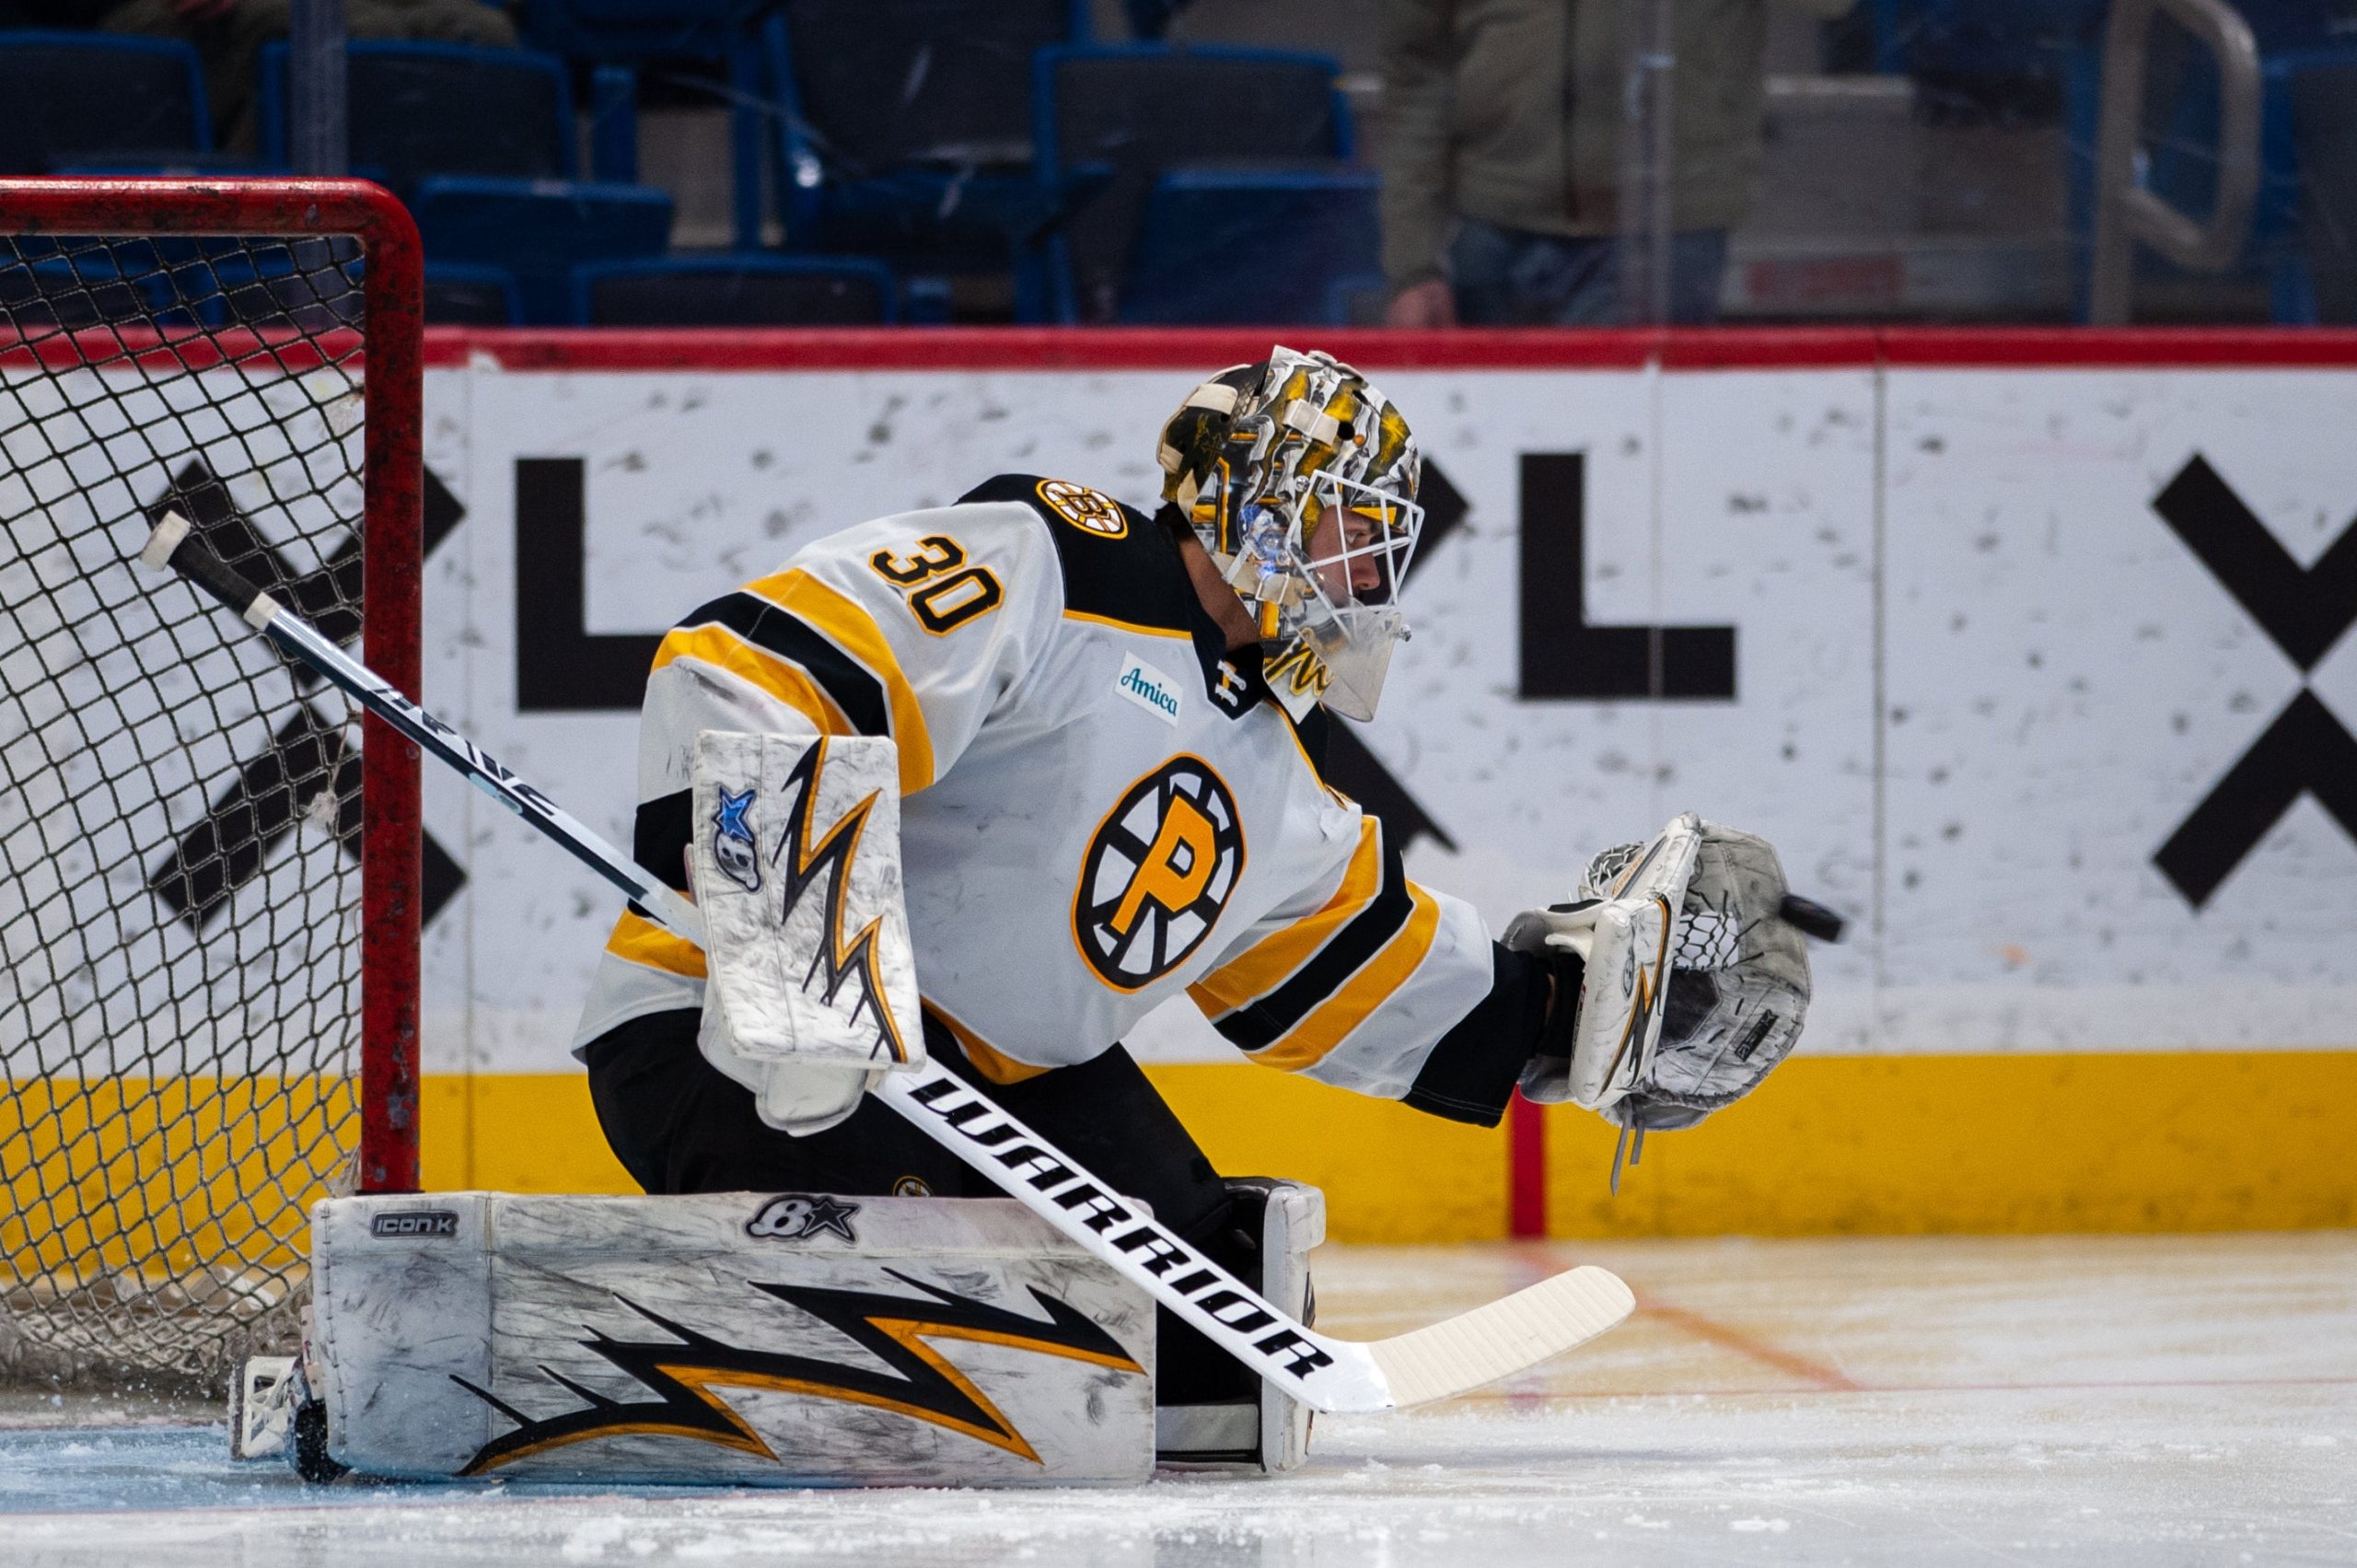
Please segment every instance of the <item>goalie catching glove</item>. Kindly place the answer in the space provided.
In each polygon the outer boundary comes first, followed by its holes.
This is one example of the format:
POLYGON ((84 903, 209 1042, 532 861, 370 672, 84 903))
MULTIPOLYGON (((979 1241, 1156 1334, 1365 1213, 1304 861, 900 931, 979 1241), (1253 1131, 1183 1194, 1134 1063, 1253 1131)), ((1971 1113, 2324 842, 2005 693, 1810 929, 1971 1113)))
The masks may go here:
POLYGON ((754 1093, 764 1123, 805 1136, 842 1121, 882 1072, 922 1068, 925 1059, 912 951, 901 890, 898 749, 889 738, 853 737, 819 738, 706 731, 698 736, 693 769, 691 880, 706 928, 707 986, 698 1040, 706 1061, 754 1093))
POLYGON ((1798 1040, 1810 994, 1809 966, 1801 933, 1779 914, 1788 889, 1774 849, 1760 837, 1712 824, 1689 812, 1675 819, 1650 844, 1616 846, 1590 862, 1576 902, 1519 914, 1504 935, 1507 947, 1548 959, 1566 981, 1580 959, 1577 1003, 1558 996, 1539 1047, 1520 1079, 1523 1095, 1538 1103, 1575 1102, 1637 1133, 1687 1127, 1749 1093, 1798 1040))

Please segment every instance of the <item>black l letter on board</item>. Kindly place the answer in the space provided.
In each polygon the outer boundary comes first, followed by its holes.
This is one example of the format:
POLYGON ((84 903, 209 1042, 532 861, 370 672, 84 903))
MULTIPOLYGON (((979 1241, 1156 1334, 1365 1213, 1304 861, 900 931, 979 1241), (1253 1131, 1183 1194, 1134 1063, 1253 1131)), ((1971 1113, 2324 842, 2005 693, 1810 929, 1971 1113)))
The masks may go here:
POLYGON ((578 458, 517 459, 516 464, 517 683, 519 712, 637 710, 662 633, 589 634, 586 629, 585 461, 578 458))
POLYGON ((1736 628, 1728 626, 1589 625, 1585 617, 1585 455, 1581 453, 1525 453, 1520 456, 1520 697, 1529 699, 1732 699, 1736 694, 1736 628))

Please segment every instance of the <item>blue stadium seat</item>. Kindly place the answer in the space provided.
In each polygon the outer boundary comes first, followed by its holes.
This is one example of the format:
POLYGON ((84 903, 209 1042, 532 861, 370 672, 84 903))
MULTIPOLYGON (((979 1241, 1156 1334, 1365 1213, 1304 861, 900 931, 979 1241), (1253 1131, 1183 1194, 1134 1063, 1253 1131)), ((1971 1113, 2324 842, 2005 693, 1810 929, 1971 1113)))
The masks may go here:
POLYGON ((459 176, 429 178, 419 182, 410 201, 430 261, 504 266, 515 274, 524 321, 544 325, 564 324, 574 315, 572 269, 588 261, 647 260, 661 256, 668 248, 673 212, 670 195, 652 187, 570 181, 533 182, 459 176))
MULTIPOLYGON (((568 71, 561 61, 539 52, 433 43, 355 41, 349 45, 350 161, 354 170, 379 179, 403 196, 417 219, 430 262, 506 268, 514 276, 524 320, 543 325, 567 321, 572 308, 570 268, 585 261, 659 256, 667 247, 673 211, 669 195, 648 186, 577 181, 576 132, 568 71)), ((265 48, 259 102, 264 155, 279 156, 286 144, 285 48, 276 43, 265 48)))
POLYGON ((1114 314, 1120 321, 1150 324, 1350 324, 1337 285, 1364 274, 1379 252, 1378 174, 1365 169, 1246 170, 1214 168, 1178 168, 1163 174, 1148 193, 1114 314))
POLYGON ((769 110, 759 17, 769 9, 770 0, 524 0, 521 30, 534 48, 601 67, 592 107, 598 179, 635 180, 634 107, 638 74, 647 68, 690 62, 720 66, 725 82, 713 87, 731 104, 732 218, 738 246, 758 246, 761 218, 761 146, 769 110))
MULTIPOLYGON (((1121 290, 1156 183, 1175 168, 1337 177, 1347 172, 1354 144, 1348 109, 1335 85, 1338 65, 1327 56, 1256 49, 1127 45, 1048 48, 1035 55, 1035 136, 1043 180, 1060 181, 1092 164, 1109 171, 1104 190, 1063 224, 1048 247, 1056 318, 1064 321, 1120 319, 1121 290)), ((1359 271, 1374 259, 1372 251, 1341 270, 1359 271)), ((1247 274, 1229 270, 1231 281, 1244 285, 1247 274)))
MULTIPOLYGON (((2267 286, 2274 320, 2289 325, 2314 321, 2325 305, 2317 291, 2336 297, 2337 254, 2357 240, 2345 202, 2351 190, 2345 161, 2357 152, 2344 95, 2357 86, 2357 45, 2345 41, 2325 47, 2269 47, 2270 37, 2299 41, 2315 37, 2314 17, 2261 6, 2250 18, 2261 44, 2260 181, 2248 238, 2236 278, 2267 286)), ((2207 52, 2181 34, 2156 40, 2148 73, 2143 175, 2145 186, 2183 211, 2205 216, 2214 203, 2220 106, 2218 73, 2207 52)), ((2100 51, 2090 48, 2073 58, 2068 81, 2071 135, 2093 148, 2103 91, 2100 51)), ((2072 195, 2074 229, 2084 240, 2092 228, 2094 193, 2090 158, 2074 159, 2072 195)), ((2136 264, 2141 277, 2179 277, 2184 274, 2157 254, 2140 250, 2136 264)))
POLYGON ((2282 323, 2357 325, 2357 52, 2304 52, 2270 62, 2264 134, 2270 172, 2280 165, 2289 171, 2299 198, 2288 244, 2282 248, 2273 279, 2274 319, 2282 323))
POLYGON ((1987 76, 2058 75, 2065 53, 2090 41, 2099 41, 2107 0, 1871 0, 1876 71, 1893 75, 1987 76))
POLYGON ((1358 327, 1379 327, 1386 324, 1386 311, 1392 295, 1388 280, 1380 271, 1365 270, 1337 276, 1329 285, 1324 319, 1328 323, 1358 327))
POLYGON ((504 326, 520 323, 524 319, 521 295, 515 274, 505 267, 487 263, 432 261, 424 268, 424 316, 428 324, 504 326))
MULTIPOLYGON (((1893 75, 1972 76, 2058 75, 2063 56, 2086 48, 2100 50, 2110 0, 1871 0, 1875 70, 1893 75)), ((2234 0, 2235 8, 2250 27, 2263 52, 2324 47, 2346 41, 2350 18, 2345 6, 2320 0, 2234 0)))
POLYGON ((1035 167, 1032 56, 1043 45, 1073 42, 1087 37, 1087 0, 793 0, 765 25, 771 69, 779 101, 779 203, 791 249, 883 256, 900 268, 964 273, 1018 270, 1018 288, 1036 299, 1026 316, 1039 315, 1038 239, 1068 203, 1068 192, 1040 179, 1035 167))
POLYGON ((148 316, 158 303, 154 286, 145 280, 155 275, 153 267, 135 262, 128 266, 106 249, 85 245, 44 255, 20 254, 13 245, 0 248, 0 326, 16 332, 45 329, 71 330, 148 316))
POLYGON ((753 253, 669 258, 649 261, 597 263, 574 269, 575 322, 595 326, 846 326, 888 324, 898 319, 894 273, 880 262, 854 258, 805 258, 753 253))
POLYGON ((212 142, 200 62, 192 46, 173 41, 87 33, 0 30, 0 174, 41 175, 85 164, 169 164, 210 152, 212 142))
POLYGON ((165 265, 155 280, 165 302, 185 309, 208 327, 291 324, 313 331, 359 319, 363 307, 362 252, 357 242, 344 236, 262 241, 192 239, 157 242, 165 265))
POLYGON ((349 238, 77 237, 18 235, 0 242, 0 313, 17 326, 86 326, 106 317, 141 316, 161 327, 294 326, 315 331, 356 319, 362 307, 360 247, 349 238))
MULTIPOLYGON (((576 135, 569 75, 563 62, 546 54, 453 44, 355 40, 347 44, 349 163, 355 171, 366 170, 404 196, 427 176, 462 175, 525 180, 569 180, 576 175, 576 135)), ((262 155, 270 162, 284 164, 287 146, 287 53, 284 41, 264 46, 257 99, 262 155)))

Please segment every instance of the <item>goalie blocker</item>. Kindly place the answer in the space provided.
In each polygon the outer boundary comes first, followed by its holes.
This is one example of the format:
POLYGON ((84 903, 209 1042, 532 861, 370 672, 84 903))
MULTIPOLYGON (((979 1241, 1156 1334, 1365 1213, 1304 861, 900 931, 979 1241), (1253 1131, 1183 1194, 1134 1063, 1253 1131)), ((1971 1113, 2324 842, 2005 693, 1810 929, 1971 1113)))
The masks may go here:
POLYGON ((885 737, 808 738, 706 731, 698 736, 692 771, 691 861, 691 888, 705 923, 708 977, 698 1048, 714 1066, 754 1092, 761 1121, 790 1134, 819 1132, 845 1120, 885 1072, 921 1069, 925 1059, 916 975, 901 886, 897 747, 885 737))

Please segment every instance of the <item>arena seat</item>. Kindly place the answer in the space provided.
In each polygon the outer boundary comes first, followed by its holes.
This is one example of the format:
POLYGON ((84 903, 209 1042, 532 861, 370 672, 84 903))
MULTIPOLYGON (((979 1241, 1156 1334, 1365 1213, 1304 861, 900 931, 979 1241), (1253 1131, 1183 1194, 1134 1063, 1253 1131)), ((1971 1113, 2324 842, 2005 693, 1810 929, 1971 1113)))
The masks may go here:
MULTIPOLYGON (((2316 321, 2319 292, 2335 286, 2315 273, 2318 244, 2357 244, 2345 215, 2346 175, 2336 184, 2335 162, 2350 157, 2347 94, 2357 82, 2357 46, 2328 25, 2328 7, 2267 0, 2241 6, 2258 45, 2260 72, 2260 179, 2247 243, 2231 279, 2265 288, 2271 319, 2285 325, 2316 321)), ((2218 72, 2206 49, 2179 29, 2157 31, 2150 55, 2142 166, 2143 185, 2177 208, 2206 215, 2215 200, 2220 108, 2218 72)), ((2066 81, 2070 136, 2073 145, 2095 146, 2102 97, 2102 50, 2094 42, 2073 53, 2066 81)), ((2091 231, 2094 193, 2091 163, 2073 160, 2072 194, 2073 227, 2083 235, 2091 231)), ((2184 275, 2159 255, 2145 250, 2138 255, 2138 274, 2150 278, 2184 275)))
MULTIPOLYGON (((459 175, 539 180, 573 179, 577 173, 573 95, 563 62, 533 51, 484 49, 455 44, 354 40, 347 43, 349 164, 355 171, 366 170, 405 196, 428 176, 459 175)), ((283 41, 264 46, 257 102, 264 159, 284 165, 287 145, 287 51, 283 41)))
POLYGON ((733 225, 737 244, 747 249, 759 244, 761 217, 761 147, 770 106, 759 19, 768 7, 764 0, 523 0, 520 23, 526 39, 539 50, 600 67, 593 108, 596 179, 635 180, 635 99, 639 74, 658 69, 668 86, 687 80, 675 67, 689 63, 718 67, 721 78, 710 90, 729 104, 733 225))
POLYGON ((1379 177, 1374 170, 1186 168, 1163 173, 1146 196, 1131 259, 1119 290, 1115 317, 1122 322, 1158 324, 1349 323, 1336 285, 1364 273, 1380 250, 1379 177), (1239 269, 1237 258, 1249 253, 1249 272, 1239 269))
POLYGON ((2316 64, 2289 75, 2284 94, 2291 134, 2306 199, 2301 217, 2297 275, 2278 288, 2277 319, 2357 325, 2357 57, 2316 64))
MULTIPOLYGON (((569 75, 563 62, 544 53, 435 43, 354 41, 348 47, 351 75, 349 111, 351 168, 382 180, 402 196, 416 217, 431 262, 504 267, 513 273, 525 321, 556 325, 571 319, 571 267, 588 261, 645 259, 668 247, 673 206, 669 194, 648 186, 577 180, 577 139, 569 75)), ((283 156, 286 134, 286 47, 266 46, 259 94, 265 156, 283 156)))
POLYGON ((0 325, 16 331, 52 328, 74 330, 121 319, 125 311, 150 308, 153 296, 110 255, 93 251, 42 255, 22 254, 14 244, 0 251, 0 325))
POLYGON ((893 323, 898 318, 894 273, 880 262, 854 258, 808 258, 756 253, 666 258, 653 261, 596 263, 574 268, 575 321, 590 326, 652 326, 871 325, 893 323))
MULTIPOLYGON (((1048 48, 1035 55, 1035 137, 1043 180, 1061 181, 1081 166, 1095 164, 1110 171, 1105 189, 1063 224, 1047 246, 1055 319, 1069 321, 1120 319, 1122 287, 1159 181, 1176 169, 1223 169, 1233 175, 1345 177, 1354 146, 1349 111, 1336 86, 1338 64, 1324 55, 1253 49, 1120 45, 1048 48)), ((1269 187, 1261 202, 1282 203, 1278 188, 1269 187)), ((1306 199, 1311 186, 1297 186, 1289 199, 1306 199)), ((1345 270, 1359 270, 1374 256, 1371 250, 1345 270)))
POLYGON ((424 314, 428 324, 497 326, 515 324, 524 319, 521 297, 516 276, 508 268, 486 263, 434 261, 425 266, 424 275, 424 314))
POLYGON ((504 266, 515 274, 524 321, 543 325, 563 324, 573 319, 572 269, 586 261, 650 260, 667 250, 674 209, 669 194, 653 187, 572 181, 531 182, 459 176, 429 178, 418 184, 410 203, 430 261, 504 266))
POLYGON ((0 174, 41 175, 93 164, 135 167, 156 164, 190 164, 213 147, 200 61, 192 46, 176 41, 77 32, 27 30, 0 33, 0 174))
POLYGON ((763 35, 780 107, 776 168, 787 244, 795 250, 881 255, 900 269, 966 273, 1016 270, 1019 316, 1036 319, 1045 308, 1038 250, 1039 237, 1070 205, 1069 191, 1041 180, 1035 167, 1032 56, 1040 48, 1087 38, 1087 0, 907 0, 883 6, 867 0, 796 0, 768 19, 763 35))

